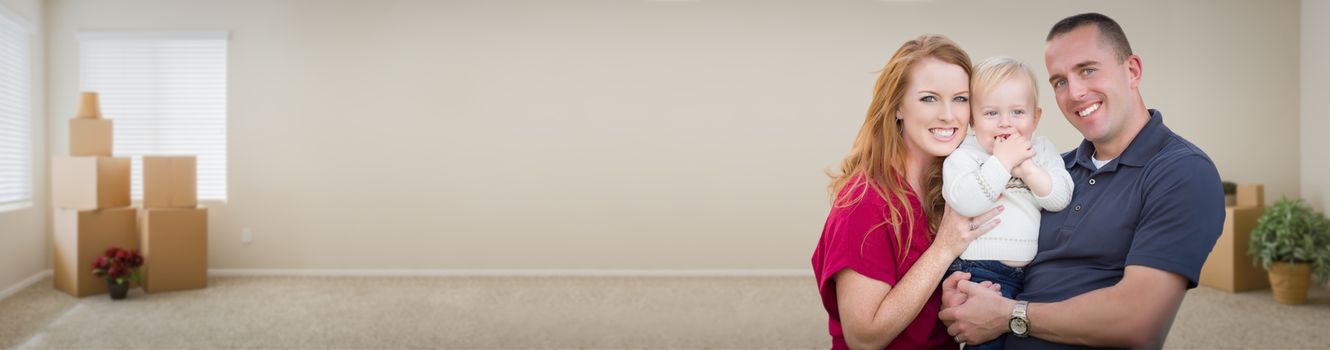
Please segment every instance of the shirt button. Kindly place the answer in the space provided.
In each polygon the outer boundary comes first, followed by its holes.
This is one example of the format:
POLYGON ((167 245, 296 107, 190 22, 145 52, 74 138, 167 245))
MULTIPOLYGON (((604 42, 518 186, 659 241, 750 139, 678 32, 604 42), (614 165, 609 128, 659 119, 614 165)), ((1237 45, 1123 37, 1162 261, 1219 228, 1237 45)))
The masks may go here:
POLYGON ((1082 207, 1081 205, 1077 205, 1074 207, 1074 211, 1079 211, 1083 208, 1082 207))
POLYGON ((1093 178, 1088 181, 1089 185, 1093 185, 1097 182, 1095 181, 1097 180, 1093 179, 1093 178))

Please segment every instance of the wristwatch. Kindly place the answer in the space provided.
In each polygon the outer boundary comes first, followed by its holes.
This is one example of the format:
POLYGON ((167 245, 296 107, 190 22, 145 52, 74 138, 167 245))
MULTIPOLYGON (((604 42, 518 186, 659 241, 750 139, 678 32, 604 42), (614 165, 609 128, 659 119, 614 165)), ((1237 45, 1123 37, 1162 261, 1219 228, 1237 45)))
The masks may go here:
POLYGON ((1027 313, 1028 301, 1017 301, 1013 308, 1009 322, 1009 326, 1011 333, 1019 337, 1027 337, 1029 333, 1029 321, 1027 317, 1027 313))

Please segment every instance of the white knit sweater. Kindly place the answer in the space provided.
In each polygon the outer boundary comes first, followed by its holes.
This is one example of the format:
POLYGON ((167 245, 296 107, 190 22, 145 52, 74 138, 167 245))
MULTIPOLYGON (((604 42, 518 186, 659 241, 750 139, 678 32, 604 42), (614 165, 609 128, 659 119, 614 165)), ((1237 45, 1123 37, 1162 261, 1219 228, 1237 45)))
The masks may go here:
POLYGON ((1013 177, 997 158, 984 150, 973 135, 969 135, 958 149, 945 159, 943 170, 944 185, 943 193, 946 203, 958 213, 965 216, 977 216, 1000 204, 1005 206, 1005 210, 998 216, 1002 223, 973 242, 960 257, 967 260, 995 260, 1019 262, 1030 262, 1037 252, 1041 209, 1056 212, 1066 207, 1070 201, 1073 190, 1072 180, 1059 153, 1051 142, 1041 136, 1032 139, 1032 146, 1037 153, 1033 160, 1038 167, 1050 174, 1051 190, 1046 197, 1035 196, 1021 180, 1013 177))

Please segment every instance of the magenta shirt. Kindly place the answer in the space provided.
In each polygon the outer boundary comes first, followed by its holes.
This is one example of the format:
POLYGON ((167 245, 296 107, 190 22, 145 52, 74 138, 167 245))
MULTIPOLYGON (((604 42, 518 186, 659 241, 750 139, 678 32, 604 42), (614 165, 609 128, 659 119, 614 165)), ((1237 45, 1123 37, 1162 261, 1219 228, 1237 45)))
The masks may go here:
MULTIPOLYGON (((848 195, 857 196, 863 191, 867 191, 859 202, 844 208, 831 208, 819 243, 812 257, 812 266, 824 307, 829 315, 828 327, 833 340, 832 349, 848 349, 840 322, 835 283, 832 277, 841 270, 851 269, 858 273, 894 286, 931 244, 928 222, 919 201, 912 192, 907 192, 908 204, 914 212, 914 223, 904 222, 902 226, 913 237, 903 260, 897 254, 897 244, 890 224, 883 224, 889 216, 887 202, 863 182, 863 177, 855 177, 838 193, 838 198, 848 195)), ((938 317, 941 305, 941 292, 939 287, 933 293, 913 321, 884 348, 889 349, 956 349, 958 346, 949 335, 938 317)))

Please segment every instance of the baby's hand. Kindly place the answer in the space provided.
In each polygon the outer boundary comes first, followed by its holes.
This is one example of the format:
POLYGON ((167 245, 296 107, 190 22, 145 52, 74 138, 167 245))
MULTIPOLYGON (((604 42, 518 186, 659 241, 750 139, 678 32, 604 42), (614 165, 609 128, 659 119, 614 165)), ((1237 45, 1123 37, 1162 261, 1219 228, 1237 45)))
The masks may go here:
POLYGON ((1004 139, 999 137, 995 140, 994 147, 994 154, 1006 169, 1011 172, 1024 162, 1034 156, 1034 151, 1029 140, 1020 135, 1012 135, 1004 139))
POLYGON ((990 281, 984 281, 980 283, 980 286, 987 288, 995 292, 1000 292, 1001 290, 1000 289, 1001 285, 999 284, 994 283, 990 281))
MULTIPOLYGON (((1033 157, 1024 161, 1020 164, 1012 169, 1010 173, 1013 177, 1018 178, 1025 180, 1027 175, 1031 174, 1037 171, 1043 171, 1035 162, 1035 158, 1033 157)), ((1037 151, 1036 154, 1037 157, 1037 151)))
POLYGON ((1026 168, 1024 165, 1031 162, 1028 160, 1022 162, 1018 165, 1014 167, 1010 170, 1011 177, 1017 178, 1024 179, 1026 172, 1026 168))

